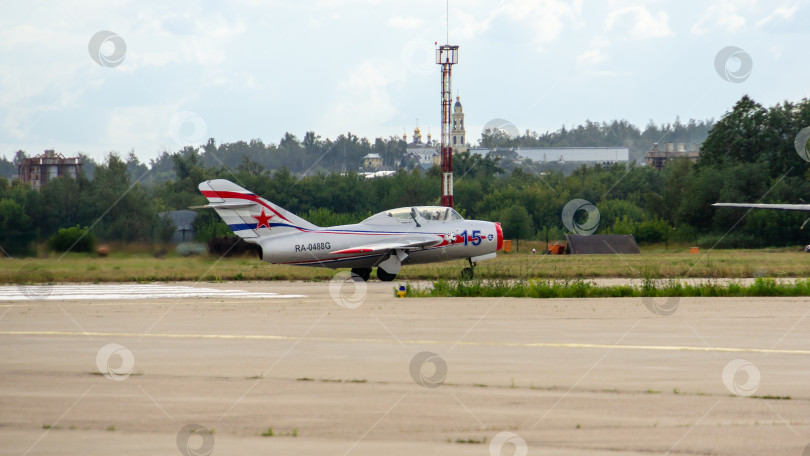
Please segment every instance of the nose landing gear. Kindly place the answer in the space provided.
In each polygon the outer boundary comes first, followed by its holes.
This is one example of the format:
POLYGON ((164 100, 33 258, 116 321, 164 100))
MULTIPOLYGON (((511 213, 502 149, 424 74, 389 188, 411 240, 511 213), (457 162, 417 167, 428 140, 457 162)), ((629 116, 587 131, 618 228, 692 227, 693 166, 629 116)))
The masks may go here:
POLYGON ((472 261, 472 258, 467 258, 468 261, 471 267, 465 268, 461 271, 461 276, 462 280, 470 280, 474 278, 474 272, 476 264, 476 263, 472 261))

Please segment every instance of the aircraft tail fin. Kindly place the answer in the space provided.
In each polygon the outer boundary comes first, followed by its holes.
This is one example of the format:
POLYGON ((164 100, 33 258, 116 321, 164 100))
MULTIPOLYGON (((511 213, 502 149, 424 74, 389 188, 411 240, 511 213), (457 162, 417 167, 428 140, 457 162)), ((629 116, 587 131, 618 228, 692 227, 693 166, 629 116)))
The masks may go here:
POLYGON ((237 236, 241 237, 248 241, 253 238, 312 230, 318 227, 273 203, 225 179, 216 179, 200 183, 198 187, 202 194, 208 199, 209 203, 205 208, 213 208, 237 236))

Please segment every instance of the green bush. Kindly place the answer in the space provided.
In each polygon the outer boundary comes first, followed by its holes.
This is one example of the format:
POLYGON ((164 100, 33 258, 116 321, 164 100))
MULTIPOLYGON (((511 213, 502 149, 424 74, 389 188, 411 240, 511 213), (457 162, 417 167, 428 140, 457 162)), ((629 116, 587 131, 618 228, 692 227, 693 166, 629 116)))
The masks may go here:
POLYGON ((76 225, 75 227, 65 228, 60 228, 57 233, 52 236, 48 239, 48 246, 52 251, 59 252, 67 252, 68 250, 74 252, 93 252, 95 245, 95 236, 86 228, 76 225))
POLYGON ((637 234, 636 235, 637 241, 643 243, 654 243, 663 242, 667 234, 668 229, 667 222, 661 219, 655 218, 656 219, 643 221, 637 224, 636 229, 637 234))
POLYGON ((727 248, 731 249, 738 248, 759 248, 765 246, 761 239, 751 234, 733 232, 725 234, 709 234, 698 237, 697 244, 700 248, 718 248, 722 249, 727 248))
POLYGON ((671 229, 668 234, 669 238, 669 242, 677 242, 694 244, 697 240, 698 236, 698 231, 694 227, 684 224, 679 226, 671 229))
POLYGON ((8 256, 36 256, 36 249, 35 242, 38 234, 34 231, 20 232, 0 231, 0 246, 8 256))
POLYGON ((633 234, 638 243, 655 243, 662 242, 666 239, 668 229, 666 221, 658 218, 657 217, 651 220, 645 220, 637 222, 629 219, 625 216, 615 222, 613 226, 612 232, 616 234, 633 234))

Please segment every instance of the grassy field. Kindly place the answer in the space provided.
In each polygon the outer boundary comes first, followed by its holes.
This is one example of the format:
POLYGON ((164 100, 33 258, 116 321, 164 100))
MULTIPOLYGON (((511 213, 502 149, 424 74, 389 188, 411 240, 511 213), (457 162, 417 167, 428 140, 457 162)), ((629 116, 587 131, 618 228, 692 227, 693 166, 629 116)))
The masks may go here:
MULTIPOLYGON (((604 277, 631 278, 677 278, 681 277, 736 278, 765 276, 774 277, 810 277, 810 255, 797 248, 742 250, 717 250, 692 255, 686 245, 664 249, 664 245, 643 247, 641 255, 563 255, 557 256, 526 253, 541 243, 521 242, 521 253, 499 254, 497 259, 481 263, 476 270, 476 278, 489 279, 530 279, 537 278, 570 279, 604 277)), ((37 258, 13 259, 0 259, 0 283, 55 282, 208 281, 256 280, 329 280, 335 272, 329 269, 273 265, 266 264, 254 257, 220 258, 208 256, 183 257, 170 253, 163 258, 156 258, 151 254, 114 249, 109 257, 72 253, 60 258, 55 254, 44 254, 37 258)), ((435 264, 404 266, 398 280, 422 280, 457 279, 466 264, 465 260, 435 264)))
POLYGON ((580 279, 558 281, 541 279, 527 280, 506 280, 500 279, 482 280, 434 281, 430 287, 408 286, 407 291, 408 297, 507 297, 530 298, 596 298, 619 297, 644 297, 648 298, 665 297, 738 297, 771 296, 810 296, 810 279, 798 279, 793 282, 784 283, 772 278, 758 277, 750 284, 732 283, 721 283, 708 279, 700 283, 683 283, 675 279, 663 280, 645 279, 640 286, 628 285, 600 285, 580 279))

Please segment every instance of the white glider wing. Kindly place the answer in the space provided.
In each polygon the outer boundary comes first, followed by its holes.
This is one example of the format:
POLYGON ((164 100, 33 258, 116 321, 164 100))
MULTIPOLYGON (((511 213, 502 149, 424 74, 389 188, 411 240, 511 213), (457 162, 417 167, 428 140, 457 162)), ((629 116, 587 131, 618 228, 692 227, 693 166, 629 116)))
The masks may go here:
POLYGON ((711 206, 720 207, 749 208, 781 210, 790 211, 810 211, 810 204, 764 204, 742 203, 715 203, 711 206))

